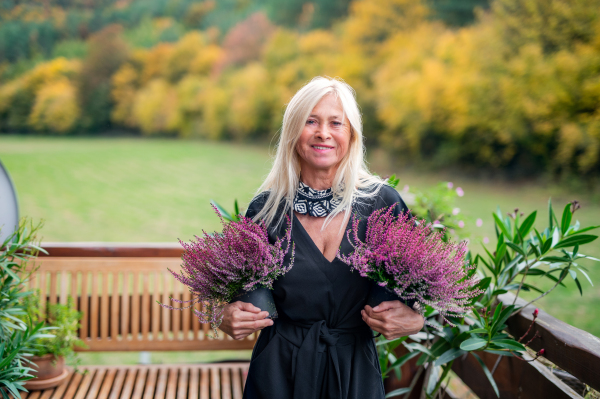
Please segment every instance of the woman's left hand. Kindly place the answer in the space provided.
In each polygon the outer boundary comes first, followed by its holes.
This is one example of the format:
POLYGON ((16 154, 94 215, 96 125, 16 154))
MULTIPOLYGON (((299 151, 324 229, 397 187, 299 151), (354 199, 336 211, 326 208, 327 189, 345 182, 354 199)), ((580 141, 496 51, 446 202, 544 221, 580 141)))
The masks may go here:
POLYGON ((361 312, 362 317, 366 324, 374 330, 382 334, 388 340, 396 339, 405 336, 415 334, 421 330, 424 324, 424 317, 407 306, 398 300, 393 301, 386 301, 373 308, 368 305, 361 312))

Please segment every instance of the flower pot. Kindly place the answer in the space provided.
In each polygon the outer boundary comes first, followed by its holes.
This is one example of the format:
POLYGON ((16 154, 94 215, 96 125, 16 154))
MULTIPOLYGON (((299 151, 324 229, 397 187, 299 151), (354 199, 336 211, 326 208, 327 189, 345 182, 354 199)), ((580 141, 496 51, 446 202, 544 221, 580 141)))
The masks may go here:
POLYGON ((277 318, 277 313, 272 291, 265 287, 261 286, 249 292, 243 290, 238 293, 234 297, 231 302, 240 301, 250 303, 255 306, 261 309, 261 311, 268 311, 269 315, 266 317, 272 319, 277 318))
POLYGON ((65 365, 64 357, 56 357, 50 353, 41 357, 35 356, 30 360, 38 367, 31 367, 35 369, 35 371, 31 372, 35 377, 25 383, 24 387, 29 390, 40 390, 55 387, 59 385, 68 378, 69 373, 65 365))
POLYGON ((395 292, 391 290, 386 287, 381 287, 376 283, 372 281, 369 293, 367 297, 367 305, 374 307, 385 301, 390 301, 399 300, 403 303, 408 306, 412 309, 415 302, 414 300, 405 300, 399 297, 395 292))

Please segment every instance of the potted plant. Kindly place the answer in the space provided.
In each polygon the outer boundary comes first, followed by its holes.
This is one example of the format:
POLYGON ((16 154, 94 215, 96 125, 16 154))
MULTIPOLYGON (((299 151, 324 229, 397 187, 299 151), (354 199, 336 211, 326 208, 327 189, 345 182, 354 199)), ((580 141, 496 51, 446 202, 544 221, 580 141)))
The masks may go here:
MULTIPOLYGON (((69 374, 66 363, 76 367, 79 361, 74 351, 75 347, 87 347, 78 337, 77 332, 83 313, 76 310, 73 303, 73 298, 69 296, 66 304, 49 304, 47 308, 46 325, 52 329, 53 337, 40 338, 35 343, 36 351, 31 361, 37 366, 32 374, 35 376, 25 384, 25 388, 32 390, 45 389, 57 386, 65 380, 69 374)), ((44 320, 39 304, 39 292, 35 295, 31 295, 27 300, 28 314, 31 319, 44 320)))
POLYGON ((23 302, 23 298, 27 298, 32 292, 26 290, 28 280, 32 272, 29 262, 35 259, 39 251, 45 252, 39 246, 36 235, 42 224, 34 225, 29 219, 22 219, 16 230, 0 243, 0 308, 0 398, 20 397, 19 391, 25 391, 24 384, 28 379, 32 378, 33 369, 28 356, 34 349, 35 342, 41 338, 50 336, 47 332, 43 322, 33 323, 29 320, 22 320, 26 313, 26 308, 23 302))

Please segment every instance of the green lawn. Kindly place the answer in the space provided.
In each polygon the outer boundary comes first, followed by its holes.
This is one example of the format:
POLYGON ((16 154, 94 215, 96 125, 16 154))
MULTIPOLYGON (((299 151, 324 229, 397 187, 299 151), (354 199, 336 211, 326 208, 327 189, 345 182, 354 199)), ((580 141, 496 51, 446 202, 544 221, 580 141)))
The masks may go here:
MULTIPOLYGON (((208 203, 212 198, 231 209, 234 197, 239 199, 242 209, 246 206, 269 169, 270 163, 269 149, 263 146, 157 139, 87 138, 63 138, 0 136, 0 158, 11 174, 18 191, 21 214, 45 220, 43 235, 45 241, 71 241, 174 242, 179 238, 186 240, 203 230, 212 231, 219 228, 219 222, 208 203)), ((530 181, 515 183, 475 180, 446 172, 427 173, 401 169, 393 166, 394 162, 380 152, 369 153, 373 170, 383 175, 395 172, 400 176, 399 190, 407 185, 412 189, 425 190, 440 181, 452 181, 455 187, 462 187, 466 194, 456 201, 470 233, 470 247, 473 252, 482 252, 481 241, 484 236, 495 242, 491 214, 498 204, 505 213, 517 207, 526 214, 536 209, 545 222, 547 202, 550 195, 559 210, 569 201, 577 198, 583 207, 574 215, 583 225, 600 224, 600 199, 570 191, 558 185, 545 185, 530 181), (476 218, 483 218, 483 227, 475 227, 476 218)), ((566 289, 560 288, 540 302, 540 307, 562 320, 600 336, 600 321, 594 316, 600 304, 600 290, 583 281, 584 295, 582 299, 571 281, 566 289)), ((600 257, 600 242, 594 242, 581 250, 600 257)), ((590 264, 590 276, 600 284, 600 265, 590 264)))

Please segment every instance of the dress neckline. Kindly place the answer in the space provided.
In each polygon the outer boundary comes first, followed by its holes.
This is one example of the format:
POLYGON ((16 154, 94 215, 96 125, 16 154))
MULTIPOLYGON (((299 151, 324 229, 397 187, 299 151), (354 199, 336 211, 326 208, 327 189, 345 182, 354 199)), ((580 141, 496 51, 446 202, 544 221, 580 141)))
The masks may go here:
MULTIPOLYGON (((312 250, 320 255, 320 259, 328 265, 332 264, 338 259, 336 254, 332 261, 328 260, 315 243, 311 236, 308 233, 294 212, 293 211, 294 222, 298 224, 302 233, 306 238, 312 248, 312 250)), ((348 229, 351 225, 352 215, 350 215, 346 224, 342 238, 338 246, 338 251, 342 245, 347 238, 347 233, 348 229)))

